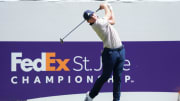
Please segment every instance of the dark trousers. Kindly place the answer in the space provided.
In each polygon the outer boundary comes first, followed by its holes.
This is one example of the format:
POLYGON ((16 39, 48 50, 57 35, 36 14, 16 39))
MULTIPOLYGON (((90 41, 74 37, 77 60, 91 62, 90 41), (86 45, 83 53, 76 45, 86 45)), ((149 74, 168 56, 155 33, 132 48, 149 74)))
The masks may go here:
POLYGON ((110 77, 113 71, 113 74, 113 101, 118 101, 120 100, 121 86, 121 76, 123 69, 123 67, 125 59, 125 50, 122 46, 121 48, 114 49, 104 48, 102 55, 103 71, 101 77, 97 79, 94 85, 89 94, 91 98, 93 98, 98 95, 99 92, 103 85, 110 77))

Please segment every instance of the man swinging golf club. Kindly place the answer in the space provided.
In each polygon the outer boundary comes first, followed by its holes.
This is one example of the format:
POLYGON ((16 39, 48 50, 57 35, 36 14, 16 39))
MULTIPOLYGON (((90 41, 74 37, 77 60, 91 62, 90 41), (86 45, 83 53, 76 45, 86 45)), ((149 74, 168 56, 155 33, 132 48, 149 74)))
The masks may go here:
POLYGON ((105 16, 102 18, 97 17, 95 13, 94 12, 90 10, 86 10, 83 15, 84 19, 87 20, 87 21, 97 34, 103 42, 104 49, 102 55, 103 71, 101 76, 96 81, 92 89, 86 94, 85 101, 92 101, 95 96, 97 96, 104 83, 106 82, 113 72, 113 101, 120 101, 121 83, 121 74, 123 70, 123 67, 125 59, 125 50, 119 37, 117 32, 112 25, 116 24, 115 23, 114 16, 112 8, 109 4, 100 4, 100 9, 105 11, 105 16))

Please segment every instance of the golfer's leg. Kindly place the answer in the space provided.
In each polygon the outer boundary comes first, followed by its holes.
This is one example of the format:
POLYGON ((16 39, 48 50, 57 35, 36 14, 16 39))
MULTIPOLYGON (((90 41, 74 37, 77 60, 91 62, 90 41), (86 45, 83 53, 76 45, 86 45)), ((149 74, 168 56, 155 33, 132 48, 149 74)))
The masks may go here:
POLYGON ((120 55, 119 59, 118 60, 115 65, 115 66, 113 70, 113 81, 114 79, 113 88, 113 101, 120 101, 121 89, 121 77, 123 69, 125 58, 125 50, 123 50, 125 49, 121 50, 119 55, 120 55))
POLYGON ((113 87, 113 101, 119 101, 120 100, 121 88, 121 78, 122 70, 119 68, 123 68, 122 64, 123 65, 122 61, 120 64, 119 62, 119 64, 113 71, 113 82, 114 80, 113 87))
POLYGON ((89 96, 92 98, 93 98, 98 95, 99 92, 103 85, 108 79, 111 75, 113 70, 113 65, 114 65, 113 61, 110 57, 109 54, 110 56, 109 52, 105 51, 106 52, 103 52, 102 56, 103 70, 101 77, 97 79, 93 87, 90 92, 89 96))
POLYGON ((112 72, 112 70, 110 70, 108 72, 102 74, 100 78, 97 79, 89 95, 92 99, 93 98, 96 96, 97 96, 103 85, 108 79, 111 75, 110 71, 112 72))

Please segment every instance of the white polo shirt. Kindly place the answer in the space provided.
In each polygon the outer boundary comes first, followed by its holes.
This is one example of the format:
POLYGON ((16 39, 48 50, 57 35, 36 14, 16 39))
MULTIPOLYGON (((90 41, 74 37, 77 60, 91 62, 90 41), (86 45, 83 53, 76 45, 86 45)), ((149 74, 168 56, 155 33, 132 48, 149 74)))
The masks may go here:
POLYGON ((95 22, 95 23, 91 25, 94 30, 103 42, 104 48, 118 48, 122 46, 122 43, 119 37, 118 33, 114 27, 110 24, 106 18, 98 18, 95 22))

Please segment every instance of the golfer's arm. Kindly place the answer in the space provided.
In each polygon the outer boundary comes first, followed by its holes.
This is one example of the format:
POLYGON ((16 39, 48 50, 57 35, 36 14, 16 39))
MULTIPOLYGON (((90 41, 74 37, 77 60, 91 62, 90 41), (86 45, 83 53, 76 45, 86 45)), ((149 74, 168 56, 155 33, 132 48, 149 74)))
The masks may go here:
POLYGON ((109 20, 108 20, 111 25, 114 25, 115 23, 114 13, 113 10, 110 10, 111 14, 111 16, 109 20))
POLYGON ((105 4, 104 3, 105 16, 104 16, 108 21, 111 17, 111 12, 107 5, 105 4))
POLYGON ((111 8, 108 7, 108 5, 104 4, 105 15, 105 19, 106 17, 108 21, 111 25, 114 25, 115 24, 114 15, 113 11, 109 9, 111 8))

